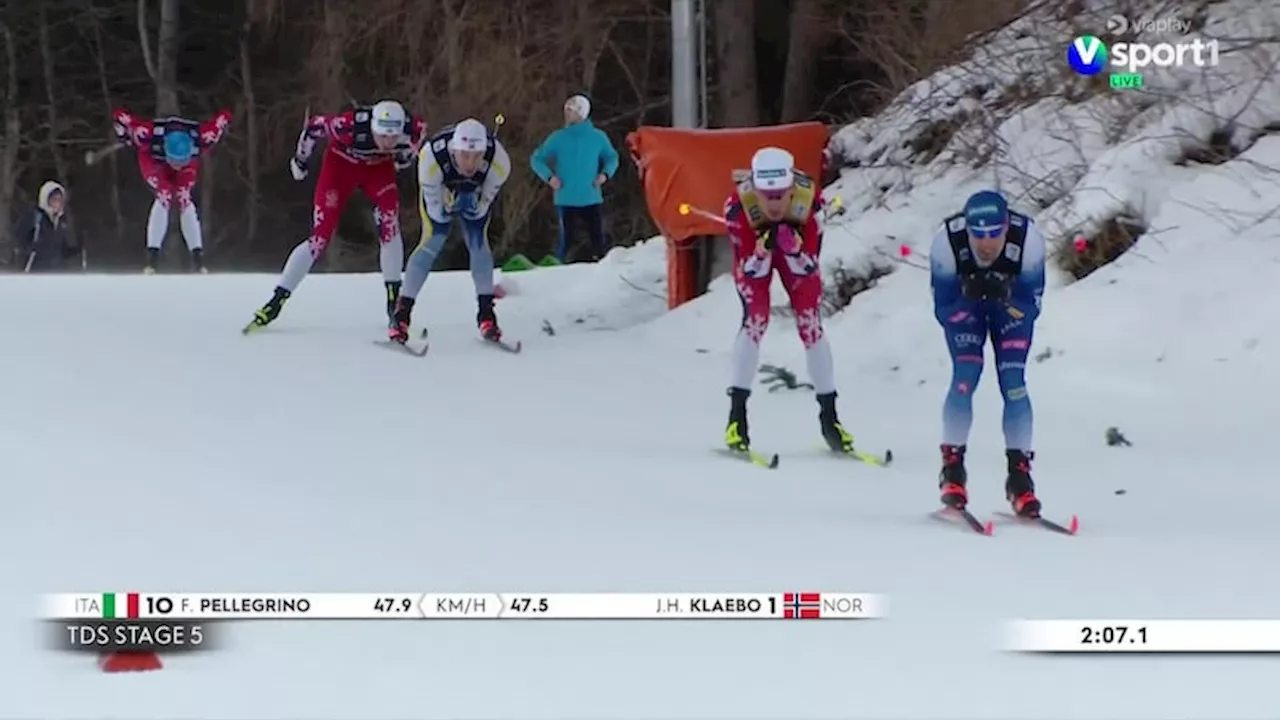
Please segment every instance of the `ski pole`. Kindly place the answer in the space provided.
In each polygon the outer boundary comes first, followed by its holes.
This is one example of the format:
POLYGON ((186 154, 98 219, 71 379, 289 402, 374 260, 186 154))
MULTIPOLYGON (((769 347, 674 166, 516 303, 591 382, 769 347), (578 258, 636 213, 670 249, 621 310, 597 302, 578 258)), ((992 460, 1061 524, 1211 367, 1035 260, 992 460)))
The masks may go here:
POLYGON ((724 216, 693 206, 687 203, 681 203, 678 209, 681 215, 688 215, 693 214, 703 218, 717 222, 727 226, 732 225, 724 216))
POLYGON ((117 143, 93 150, 86 151, 84 161, 87 166, 91 166, 100 160, 116 152, 125 145, 117 143))

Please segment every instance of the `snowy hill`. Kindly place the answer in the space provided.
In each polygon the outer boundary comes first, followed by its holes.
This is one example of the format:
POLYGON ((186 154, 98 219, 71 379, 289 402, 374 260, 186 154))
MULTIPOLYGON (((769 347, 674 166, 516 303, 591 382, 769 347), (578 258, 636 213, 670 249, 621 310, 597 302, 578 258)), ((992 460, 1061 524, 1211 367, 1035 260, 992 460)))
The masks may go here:
MULTIPOLYGON (((1037 329, 1036 350, 1053 352, 1028 370, 1037 416, 1037 477, 1048 512, 1081 515, 1077 538, 1000 525, 993 539, 962 533, 925 517, 936 505, 938 418, 950 367, 930 312, 926 273, 904 264, 829 322, 845 422, 868 450, 892 447, 898 460, 886 470, 839 462, 818 451, 816 405, 806 392, 757 393, 752 402, 755 441, 785 458, 773 473, 716 457, 724 416, 728 350, 741 310, 727 283, 675 313, 663 313, 661 244, 614 252, 602 265, 542 270, 509 278, 515 291, 498 305, 506 331, 526 344, 520 357, 495 352, 475 341, 470 280, 465 274, 433 274, 417 311, 434 335, 431 353, 420 360, 375 349, 382 299, 377 277, 320 275, 307 280, 272 331, 244 339, 236 331, 272 286, 270 276, 5 278, 0 290, 8 378, 2 434, 7 462, 3 647, 3 717, 501 717, 1092 718, 1275 716, 1271 663, 1255 658, 1042 658, 999 653, 999 623, 1010 618, 1276 618, 1280 580, 1266 569, 1268 549, 1280 543, 1269 460, 1259 452, 1280 422, 1280 334, 1274 321, 1280 271, 1280 137, 1264 130, 1280 120, 1280 93, 1266 72, 1253 76, 1248 100, 1218 92, 1240 152, 1223 164, 1177 164, 1181 151, 1219 130, 1190 107, 1202 93, 1194 88, 1147 106, 1095 142, 1051 144, 1127 98, 1029 100, 998 121, 1001 144, 982 168, 963 162, 964 132, 933 158, 898 154, 916 102, 931 102, 940 86, 964 95, 973 76, 961 65, 911 90, 885 115, 850 126, 837 140, 846 159, 863 161, 835 186, 849 212, 828 229, 827 262, 890 262, 903 242, 922 253, 935 225, 972 190, 999 181, 1064 244, 1127 212, 1151 231, 1118 261, 1075 283, 1054 282, 1037 329), (101 675, 90 659, 35 650, 28 621, 38 592, 135 589, 185 591, 836 591, 888 593, 891 619, 862 623, 256 623, 236 625, 217 654, 167 657, 164 671, 136 676, 101 675), (1107 448, 1102 434, 1117 425, 1135 445, 1107 448)), ((970 468, 975 509, 1001 509, 1003 463, 994 377, 979 390, 970 468)), ((780 317, 767 337, 763 361, 803 369, 795 328, 780 317)), ((1246 84, 1259 52, 1225 56, 1218 72, 1246 84)), ((1205 32, 1241 17, 1256 3, 1211 4, 1205 32)), ((992 57, 1021 32, 1013 25, 987 47, 992 57)))

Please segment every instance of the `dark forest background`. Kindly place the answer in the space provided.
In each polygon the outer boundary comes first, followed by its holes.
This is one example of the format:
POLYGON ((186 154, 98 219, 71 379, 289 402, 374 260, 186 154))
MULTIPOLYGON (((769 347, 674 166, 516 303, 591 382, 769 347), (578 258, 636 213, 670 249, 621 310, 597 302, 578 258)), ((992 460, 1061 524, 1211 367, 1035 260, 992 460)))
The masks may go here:
MULTIPOLYGON (((175 113, 202 120, 224 105, 236 113, 229 134, 203 163, 197 194, 212 269, 277 270, 289 249, 309 234, 313 181, 293 182, 286 167, 307 109, 317 113, 391 97, 426 117, 433 129, 472 115, 485 121, 504 113, 502 137, 516 163, 491 230, 498 259, 518 251, 539 258, 552 248, 556 231, 550 192, 528 171, 527 156, 561 121, 563 99, 579 91, 593 99, 593 121, 610 135, 625 161, 605 192, 612 241, 624 245, 654 234, 623 138, 638 125, 670 125, 670 0, 7 0, 0 9, 0 221, 0 258, 9 258, 11 221, 20 207, 31 204, 42 181, 56 179, 68 188, 69 206, 85 240, 91 269, 140 268, 150 196, 128 149, 86 167, 84 153, 113 142, 108 109, 121 105, 142 116, 175 113)), ((711 127, 753 126, 808 119, 837 123, 877 110, 898 91, 956 56, 969 36, 1004 24, 1024 3, 1019 0, 706 0, 709 119, 711 127)), ((373 270, 377 261, 370 205, 357 194, 321 267, 331 270, 373 270)), ((408 249, 417 243, 414 175, 401 174, 403 228, 408 249)), ((182 267, 187 257, 174 218, 166 248, 169 266, 182 267)), ((459 242, 448 251, 441 265, 461 262, 459 242)))

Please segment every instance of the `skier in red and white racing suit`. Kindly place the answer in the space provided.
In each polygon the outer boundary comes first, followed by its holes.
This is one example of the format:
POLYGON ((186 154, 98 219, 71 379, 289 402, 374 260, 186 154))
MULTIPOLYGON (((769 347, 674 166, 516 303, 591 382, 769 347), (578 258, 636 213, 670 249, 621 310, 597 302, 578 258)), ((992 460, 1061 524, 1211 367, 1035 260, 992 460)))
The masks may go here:
POLYGON ((325 250, 338 226, 342 209, 354 191, 360 188, 373 203, 380 241, 380 264, 385 286, 386 315, 390 323, 399 292, 404 261, 403 244, 399 220, 400 203, 396 182, 396 173, 412 165, 427 128, 424 120, 408 115, 399 102, 385 99, 372 107, 359 107, 337 115, 311 117, 300 136, 295 154, 288 165, 295 180, 301 181, 308 176, 306 164, 319 140, 329 139, 314 192, 312 234, 291 252, 271 299, 257 312, 245 332, 267 326, 277 318, 283 306, 325 250))
POLYGON ((770 288, 776 272, 790 298, 798 333, 805 349, 807 369, 818 400, 821 434, 834 452, 853 453, 853 438, 840 424, 836 410, 836 393, 832 353, 823 329, 821 310, 823 287, 818 260, 823 236, 816 216, 824 203, 817 183, 795 167, 793 155, 779 147, 765 147, 753 155, 751 171, 738 171, 735 177, 737 188, 726 202, 724 216, 734 253, 733 279, 743 307, 743 318, 734 345, 730 388, 731 410, 724 440, 731 451, 750 452, 746 404, 759 362, 760 344, 770 323, 770 288))

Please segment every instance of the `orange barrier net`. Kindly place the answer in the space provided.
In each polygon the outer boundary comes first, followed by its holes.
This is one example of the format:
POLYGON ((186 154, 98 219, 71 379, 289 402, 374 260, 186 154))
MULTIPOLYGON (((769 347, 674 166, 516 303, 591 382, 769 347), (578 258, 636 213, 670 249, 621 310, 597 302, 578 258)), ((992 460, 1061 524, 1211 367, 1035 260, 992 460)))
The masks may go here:
POLYGON ((678 210, 684 203, 720 215, 725 200, 734 187, 732 171, 747 168, 754 153, 764 146, 782 147, 795 155, 797 167, 816 179, 822 178, 823 156, 829 137, 825 126, 817 121, 771 127, 696 130, 659 127, 641 127, 627 136, 627 144, 641 174, 648 209, 660 231, 669 240, 680 244, 694 237, 724 235, 724 227, 717 222, 692 213, 683 216, 678 210))

